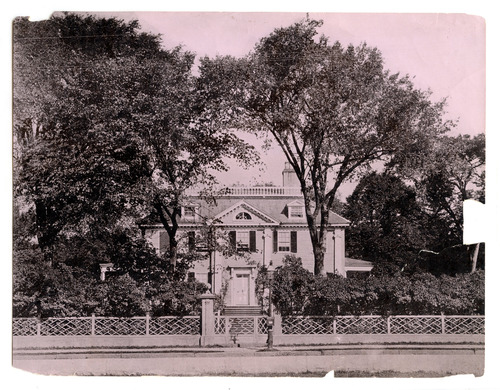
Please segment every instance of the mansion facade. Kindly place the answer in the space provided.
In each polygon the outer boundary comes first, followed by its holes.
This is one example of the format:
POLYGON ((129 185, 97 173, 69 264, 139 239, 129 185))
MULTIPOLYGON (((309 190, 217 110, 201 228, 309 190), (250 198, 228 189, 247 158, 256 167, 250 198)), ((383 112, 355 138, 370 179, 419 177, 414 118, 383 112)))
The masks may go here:
MULTIPOLYGON (((200 253, 201 260, 196 261, 189 275, 210 286, 214 294, 224 293, 226 307, 246 306, 256 307, 255 280, 260 266, 277 267, 283 264, 283 258, 287 255, 294 255, 301 258, 304 268, 314 272, 314 256, 305 214, 303 197, 294 172, 287 164, 283 172, 283 187, 234 187, 226 189, 223 194, 208 202, 200 197, 193 196, 183 208, 178 230, 179 247, 187 247, 200 253), (209 226, 219 245, 209 247, 204 238, 209 226)), ((350 221, 331 211, 326 235, 324 269, 326 273, 337 273, 344 276, 351 272, 369 272, 373 266, 369 262, 345 258, 345 231, 350 221)), ((168 250, 169 237, 161 222, 149 221, 140 224, 145 238, 150 241, 160 255, 168 250)))

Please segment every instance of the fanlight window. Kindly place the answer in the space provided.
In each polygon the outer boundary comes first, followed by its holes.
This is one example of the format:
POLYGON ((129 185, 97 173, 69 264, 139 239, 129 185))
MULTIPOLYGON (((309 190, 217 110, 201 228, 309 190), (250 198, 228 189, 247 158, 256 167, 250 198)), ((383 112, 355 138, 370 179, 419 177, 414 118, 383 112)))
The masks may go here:
POLYGON ((237 220, 251 220, 252 218, 250 214, 246 212, 241 212, 237 214, 235 218, 237 220))

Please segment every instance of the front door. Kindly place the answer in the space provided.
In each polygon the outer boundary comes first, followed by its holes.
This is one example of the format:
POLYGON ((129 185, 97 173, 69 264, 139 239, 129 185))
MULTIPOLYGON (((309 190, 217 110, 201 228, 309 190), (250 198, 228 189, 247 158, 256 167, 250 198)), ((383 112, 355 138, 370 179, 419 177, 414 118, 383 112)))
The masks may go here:
POLYGON ((234 294, 234 305, 249 305, 249 276, 251 275, 245 274, 236 274, 233 280, 234 284, 233 290, 234 294))

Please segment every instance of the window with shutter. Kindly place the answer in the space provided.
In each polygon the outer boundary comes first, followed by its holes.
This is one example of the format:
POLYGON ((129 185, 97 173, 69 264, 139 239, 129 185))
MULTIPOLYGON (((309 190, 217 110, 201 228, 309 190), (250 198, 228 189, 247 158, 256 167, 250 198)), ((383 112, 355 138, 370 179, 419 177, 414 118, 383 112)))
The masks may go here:
POLYGON ((278 252, 288 252, 290 251, 291 243, 291 235, 289 231, 279 231, 278 234, 278 252))
POLYGON ((297 231, 291 231, 290 234, 290 251, 293 253, 297 253, 297 231))
POLYGON ((277 230, 274 230, 273 233, 273 252, 275 252, 275 254, 278 250, 278 234, 277 230))
POLYGON ((238 250, 247 251, 249 250, 250 242, 250 236, 249 231, 236 231, 236 245, 238 250))
POLYGON ((189 231, 188 234, 188 247, 189 251, 194 251, 196 250, 195 233, 194 231, 189 231))
POLYGON ((250 231, 250 238, 249 236, 250 241, 249 244, 250 248, 250 252, 256 252, 256 231, 250 231))
POLYGON ((232 250, 236 250, 236 231, 229 231, 229 243, 232 250))

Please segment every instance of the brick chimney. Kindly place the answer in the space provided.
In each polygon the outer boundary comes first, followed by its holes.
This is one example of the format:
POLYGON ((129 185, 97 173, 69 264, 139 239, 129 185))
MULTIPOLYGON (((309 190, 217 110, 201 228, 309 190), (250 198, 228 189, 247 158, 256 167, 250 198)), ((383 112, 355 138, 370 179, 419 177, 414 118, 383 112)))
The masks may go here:
POLYGON ((287 162, 286 161, 284 170, 282 171, 283 183, 283 187, 296 187, 294 188, 300 187, 300 184, 295 172, 292 167, 291 167, 289 162, 287 162))

